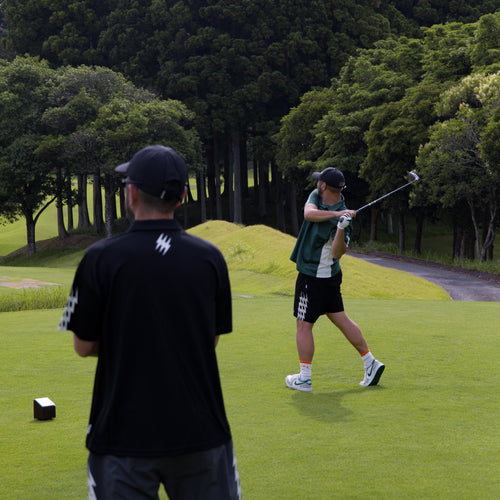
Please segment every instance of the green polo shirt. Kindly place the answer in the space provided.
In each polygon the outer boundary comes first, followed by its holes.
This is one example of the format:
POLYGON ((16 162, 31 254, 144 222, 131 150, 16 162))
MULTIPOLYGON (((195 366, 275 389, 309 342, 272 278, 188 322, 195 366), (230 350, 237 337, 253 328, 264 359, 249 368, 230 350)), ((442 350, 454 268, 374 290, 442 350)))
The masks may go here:
MULTIPOLYGON (((307 275, 322 278, 329 278, 334 276, 341 271, 339 260, 331 258, 331 246, 337 230, 337 226, 338 218, 333 218, 322 222, 312 222, 304 220, 294 248, 290 258, 296 265, 297 271, 307 275)), ((334 205, 325 205, 322 201, 317 189, 310 194, 306 204, 313 204, 320 210, 338 211, 345 210, 346 207, 343 195, 341 201, 334 205)), ((352 227, 352 223, 344 231, 344 237, 347 246, 349 244, 352 227)))

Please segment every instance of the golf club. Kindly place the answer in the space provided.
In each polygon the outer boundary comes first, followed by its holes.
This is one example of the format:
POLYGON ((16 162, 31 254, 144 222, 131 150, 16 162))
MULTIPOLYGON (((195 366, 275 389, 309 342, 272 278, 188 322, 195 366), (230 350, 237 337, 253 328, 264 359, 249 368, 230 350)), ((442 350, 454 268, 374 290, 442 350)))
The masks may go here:
POLYGON ((359 213, 360 211, 365 209, 398 191, 410 185, 419 180, 420 180, 420 178, 414 171, 410 171, 408 175, 410 179, 413 179, 411 181, 400 187, 386 194, 379 198, 360 208, 356 210, 356 213, 359 213))

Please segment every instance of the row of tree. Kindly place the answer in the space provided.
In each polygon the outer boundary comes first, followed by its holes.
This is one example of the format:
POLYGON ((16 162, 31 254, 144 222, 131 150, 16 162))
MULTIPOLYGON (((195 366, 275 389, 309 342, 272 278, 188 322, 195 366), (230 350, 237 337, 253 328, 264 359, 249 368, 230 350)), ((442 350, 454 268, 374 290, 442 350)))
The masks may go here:
POLYGON ((113 223, 117 217, 116 194, 120 183, 113 168, 132 157, 135 152, 146 144, 167 142, 184 156, 194 174, 201 168, 201 144, 198 134, 192 126, 193 114, 180 101, 160 99, 150 92, 137 88, 118 74, 106 68, 63 67, 53 71, 46 62, 28 56, 0 62, 0 204, 2 217, 13 221, 21 215, 26 221, 28 252, 36 252, 35 226, 38 218, 48 204, 55 201, 57 205, 59 235, 62 239, 73 226, 73 205, 78 204, 78 227, 90 226, 87 186, 90 177, 93 187, 93 224, 96 232, 112 233, 113 223), (68 229, 64 225, 63 206, 67 206, 68 229), (72 183, 77 179, 76 190, 72 183))
MULTIPOLYGON (((406 172, 416 168, 423 181, 417 185, 410 203, 419 224, 414 250, 420 251, 423 221, 425 216, 435 216, 439 209, 446 209, 451 215, 455 229, 453 257, 478 257, 482 260, 492 257, 500 189, 500 13, 485 15, 475 24, 450 23, 427 28, 422 39, 397 38, 377 42, 374 48, 362 50, 348 61, 330 87, 312 91, 303 96, 302 102, 285 117, 278 138, 278 163, 287 176, 299 180, 312 169, 334 166, 351 173, 351 190, 348 194, 351 201, 362 203, 355 195, 360 194, 375 198, 401 185, 406 172)), ((400 249, 404 250, 405 233, 404 216, 408 209, 408 194, 402 191, 400 195, 389 199, 384 205, 399 214, 400 249)), ((378 205, 372 208, 371 239, 376 238, 378 205)))
MULTIPOLYGON (((311 0, 307 2, 284 0, 212 0, 208 2, 196 0, 87 0, 83 1, 37 0, 1 0, 0 6, 8 27, 4 47, 12 53, 42 56, 47 71, 68 72, 71 66, 107 67, 120 72, 141 87, 152 89, 161 97, 183 102, 185 115, 177 124, 193 123, 201 139, 202 163, 192 154, 193 165, 200 167, 199 183, 202 217, 222 218, 221 194, 222 184, 229 199, 229 220, 244 222, 242 198, 248 193, 246 166, 252 157, 259 215, 265 213, 269 168, 272 173, 278 228, 285 230, 285 205, 289 208, 291 230, 295 234, 298 228, 296 197, 302 197, 311 171, 333 163, 352 176, 350 199, 357 201, 354 195, 373 195, 397 182, 403 170, 413 169, 418 148, 429 139, 430 127, 441 119, 434 110, 442 92, 479 68, 480 59, 495 60, 495 31, 487 44, 488 32, 497 23, 488 16, 479 23, 470 23, 496 8, 495 0, 471 1, 359 1, 311 0), (446 20, 455 23, 419 29, 446 20), (203 200, 208 193, 206 214, 203 200)), ((75 90, 70 106, 43 119, 44 134, 52 137, 31 164, 43 159, 45 166, 61 150, 60 139, 67 149, 68 136, 85 134, 90 122, 94 157, 74 152, 55 159, 51 168, 62 176, 59 185, 68 185, 71 165, 77 157, 80 166, 88 162, 87 172, 106 185, 112 185, 103 173, 110 170, 111 156, 96 154, 105 142, 106 128, 93 128, 94 112, 59 124, 57 115, 71 112, 88 98, 75 90)), ((158 104, 163 103, 151 93, 135 90, 144 96, 158 104)), ((104 126, 117 126, 111 115, 104 126)), ((149 144, 155 136, 140 136, 149 144)), ((111 112, 130 119, 117 108, 111 112)), ((124 147, 140 143, 123 140, 124 147)), ((101 103, 111 109, 108 100, 101 103)))

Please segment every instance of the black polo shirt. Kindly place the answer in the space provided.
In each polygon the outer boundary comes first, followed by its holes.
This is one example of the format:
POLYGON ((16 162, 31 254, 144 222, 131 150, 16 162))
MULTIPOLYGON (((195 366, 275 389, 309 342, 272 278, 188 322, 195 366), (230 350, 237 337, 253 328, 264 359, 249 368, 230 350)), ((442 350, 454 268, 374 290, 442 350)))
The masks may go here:
POLYGON ((96 370, 87 446, 94 453, 144 457, 176 455, 209 449, 226 443, 231 437, 225 412, 214 345, 216 335, 228 333, 232 330, 231 296, 227 267, 221 252, 212 244, 185 232, 176 220, 134 221, 127 233, 100 241, 89 248, 77 269, 70 297, 59 328, 73 331, 80 339, 99 342, 99 356, 96 370))

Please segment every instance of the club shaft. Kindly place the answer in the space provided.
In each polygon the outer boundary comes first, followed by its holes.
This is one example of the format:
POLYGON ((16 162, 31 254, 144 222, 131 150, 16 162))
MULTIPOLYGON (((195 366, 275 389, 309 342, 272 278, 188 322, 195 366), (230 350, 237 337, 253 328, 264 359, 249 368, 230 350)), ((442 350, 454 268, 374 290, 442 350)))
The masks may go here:
POLYGON ((359 213, 360 211, 365 209, 393 194, 402 189, 412 184, 418 180, 419 180, 418 176, 411 181, 400 187, 386 194, 379 198, 360 208, 356 210, 356 213, 359 213))

